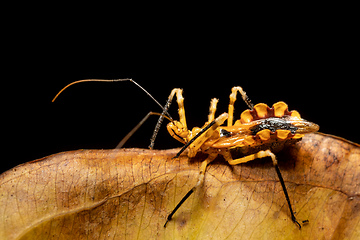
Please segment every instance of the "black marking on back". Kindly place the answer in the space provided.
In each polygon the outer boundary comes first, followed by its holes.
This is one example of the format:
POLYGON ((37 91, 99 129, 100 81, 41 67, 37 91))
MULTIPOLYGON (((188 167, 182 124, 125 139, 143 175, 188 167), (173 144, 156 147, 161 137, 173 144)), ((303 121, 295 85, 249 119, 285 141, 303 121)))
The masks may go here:
POLYGON ((224 129, 220 129, 220 137, 230 137, 232 133, 224 129))
POLYGON ((252 135, 256 135, 259 131, 266 129, 268 129, 272 132, 274 132, 279 129, 286 130, 290 130, 292 134, 295 134, 297 129, 297 128, 288 121, 286 119, 282 118, 270 117, 272 118, 269 118, 258 120, 259 122, 260 123, 250 128, 252 135))

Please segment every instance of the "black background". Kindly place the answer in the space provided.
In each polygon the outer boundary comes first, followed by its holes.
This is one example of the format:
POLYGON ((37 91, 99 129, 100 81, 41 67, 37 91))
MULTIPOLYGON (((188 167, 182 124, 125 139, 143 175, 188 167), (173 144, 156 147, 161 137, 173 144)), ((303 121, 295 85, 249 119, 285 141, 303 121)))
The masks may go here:
MULTIPOLYGON (((242 86, 254 103, 264 102, 270 105, 281 100, 286 102, 291 110, 298 110, 303 118, 319 124, 321 132, 333 134, 358 143, 359 87, 357 37, 351 14, 313 11, 295 13, 244 16, 240 12, 224 18, 210 13, 205 17, 197 18, 197 12, 190 13, 190 22, 188 16, 156 15, 149 14, 145 19, 137 20, 121 13, 101 22, 92 14, 77 22, 65 23, 66 14, 58 17, 63 20, 46 22, 46 18, 22 23, 4 48, 11 54, 4 58, 3 70, 11 74, 5 76, 2 89, 3 107, 3 134, 5 142, 3 149, 6 153, 0 164, 1 172, 20 164, 63 151, 82 149, 112 149, 148 112, 161 110, 147 95, 130 82, 110 83, 83 83, 70 87, 52 104, 51 100, 59 90, 67 84, 80 79, 95 78, 103 79, 132 78, 150 92, 163 105, 173 87, 184 88, 185 108, 189 128, 203 125, 207 118, 210 99, 215 97, 220 99, 217 114, 227 111, 230 91, 233 86, 242 86)), ((129 141, 125 147, 147 148, 157 118, 153 116, 129 141)), ((155 144, 156 149, 180 147, 179 143, 168 135, 164 124, 155 144)), ((240 99, 235 106, 235 120, 246 107, 240 99)), ((177 120, 177 105, 174 100, 170 113, 177 120)))

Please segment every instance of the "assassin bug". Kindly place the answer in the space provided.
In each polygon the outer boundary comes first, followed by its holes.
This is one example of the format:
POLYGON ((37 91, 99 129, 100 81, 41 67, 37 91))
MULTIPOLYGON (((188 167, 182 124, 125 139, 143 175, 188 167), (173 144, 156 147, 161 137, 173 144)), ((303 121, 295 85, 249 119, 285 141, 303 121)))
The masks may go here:
MULTIPOLYGON (((270 157, 280 182, 289 208, 292 221, 301 229, 301 225, 296 219, 285 184, 280 171, 275 154, 287 146, 301 140, 304 134, 318 131, 319 127, 317 124, 302 119, 297 111, 289 111, 286 103, 280 101, 274 104, 271 108, 267 105, 263 103, 253 105, 246 93, 242 88, 238 86, 231 89, 230 100, 227 113, 223 113, 215 118, 215 114, 217 107, 218 99, 214 98, 211 100, 208 118, 207 122, 200 128, 195 126, 191 131, 187 127, 182 89, 176 88, 172 90, 164 107, 159 104, 144 88, 131 79, 106 80, 91 79, 87 80, 81 80, 70 84, 63 88, 53 100, 54 101, 59 94, 70 85, 80 82, 91 81, 131 81, 139 87, 155 101, 164 111, 160 114, 151 112, 145 116, 143 120, 121 141, 118 147, 121 147, 125 142, 141 125, 151 115, 156 114, 160 116, 151 139, 150 148, 153 147, 156 136, 164 117, 170 121, 167 125, 167 130, 172 137, 184 144, 183 146, 174 158, 178 158, 183 151, 188 149, 188 157, 192 158, 200 151, 207 154, 207 158, 201 164, 196 185, 185 195, 168 216, 164 225, 164 228, 179 208, 202 183, 203 183, 207 165, 220 155, 231 165, 235 165, 248 162, 259 158, 270 157), (240 118, 233 123, 234 105, 239 91, 242 98, 249 108, 241 113, 240 118), (173 120, 167 111, 175 95, 176 95, 178 105, 179 121, 173 120), (222 126, 226 120, 228 126, 222 126)), ((308 223, 306 219, 303 223, 308 223)))

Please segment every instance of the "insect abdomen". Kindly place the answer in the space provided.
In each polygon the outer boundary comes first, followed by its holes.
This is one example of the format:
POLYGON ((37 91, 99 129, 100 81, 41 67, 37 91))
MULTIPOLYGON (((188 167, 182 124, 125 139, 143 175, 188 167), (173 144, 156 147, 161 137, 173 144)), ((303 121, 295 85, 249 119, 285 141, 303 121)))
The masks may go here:
POLYGON ((279 129, 285 130, 289 130, 292 134, 295 134, 297 129, 297 128, 288 121, 285 120, 287 119, 279 118, 271 117, 271 118, 256 120, 260 123, 250 128, 252 135, 256 135, 259 131, 266 129, 268 129, 272 132, 274 132, 279 129))

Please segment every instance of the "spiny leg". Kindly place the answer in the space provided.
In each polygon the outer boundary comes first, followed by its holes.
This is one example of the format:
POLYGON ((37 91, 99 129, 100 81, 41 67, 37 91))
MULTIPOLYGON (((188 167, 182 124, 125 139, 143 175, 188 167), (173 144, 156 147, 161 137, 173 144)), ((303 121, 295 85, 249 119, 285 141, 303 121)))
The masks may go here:
POLYGON ((274 166, 279 179, 285 196, 286 200, 288 204, 291 216, 292 221, 301 229, 301 224, 297 221, 293 211, 288 193, 283 179, 279 168, 277 162, 276 156, 269 150, 264 150, 266 151, 260 151, 257 153, 246 156, 242 158, 236 159, 232 159, 232 158, 229 152, 226 152, 224 155, 225 159, 229 162, 230 165, 235 165, 246 162, 251 161, 258 158, 271 157, 274 166))
POLYGON ((187 127, 185 114, 184 103, 184 99, 182 95, 182 89, 176 88, 174 88, 171 92, 166 103, 162 113, 158 120, 158 121, 156 125, 152 136, 150 142, 149 149, 153 149, 155 141, 157 135, 161 125, 164 117, 171 104, 173 98, 176 93, 179 110, 178 110, 180 122, 184 131, 187 131, 187 127))
POLYGON ((167 224, 170 220, 171 220, 173 216, 180 207, 191 195, 199 186, 201 186, 204 181, 204 178, 206 170, 207 165, 215 159, 218 154, 216 153, 212 153, 202 162, 199 173, 198 180, 195 186, 189 190, 189 191, 180 201, 175 207, 172 211, 168 216, 166 221, 164 225, 165 228, 167 224))
POLYGON ((236 99, 236 95, 239 90, 240 95, 241 93, 242 98, 249 108, 252 109, 254 105, 251 102, 251 101, 246 94, 246 92, 239 86, 232 88, 232 92, 229 97, 230 99, 228 110, 229 117, 227 122, 227 126, 232 126, 233 124, 234 102, 235 104, 236 99))

